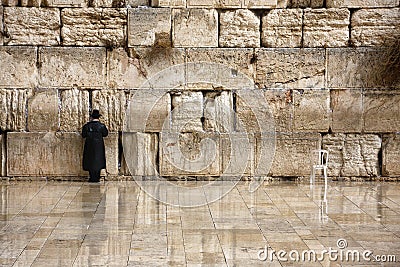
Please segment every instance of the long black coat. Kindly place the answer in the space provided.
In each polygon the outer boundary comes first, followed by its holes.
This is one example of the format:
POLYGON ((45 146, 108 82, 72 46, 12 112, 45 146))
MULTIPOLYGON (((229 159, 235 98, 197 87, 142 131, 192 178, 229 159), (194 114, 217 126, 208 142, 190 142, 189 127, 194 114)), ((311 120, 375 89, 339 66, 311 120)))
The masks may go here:
POLYGON ((108 134, 108 130, 106 126, 98 121, 92 121, 85 124, 82 129, 82 137, 86 138, 84 147, 83 158, 83 169, 87 171, 97 171, 106 168, 106 164, 105 149, 103 137, 106 137, 108 134))

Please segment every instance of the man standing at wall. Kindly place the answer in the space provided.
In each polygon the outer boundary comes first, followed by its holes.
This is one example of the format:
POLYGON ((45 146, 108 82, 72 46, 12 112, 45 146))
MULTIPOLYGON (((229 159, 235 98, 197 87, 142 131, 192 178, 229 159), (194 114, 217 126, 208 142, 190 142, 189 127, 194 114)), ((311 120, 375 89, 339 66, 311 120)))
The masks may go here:
POLYGON ((91 117, 91 121, 85 124, 82 129, 82 137, 86 138, 84 147, 83 160, 83 168, 85 171, 89 171, 90 176, 89 181, 95 183, 100 181, 100 175, 101 169, 106 169, 106 164, 105 149, 103 137, 106 137, 108 134, 108 129, 104 124, 99 121, 101 115, 98 110, 93 110, 91 117))

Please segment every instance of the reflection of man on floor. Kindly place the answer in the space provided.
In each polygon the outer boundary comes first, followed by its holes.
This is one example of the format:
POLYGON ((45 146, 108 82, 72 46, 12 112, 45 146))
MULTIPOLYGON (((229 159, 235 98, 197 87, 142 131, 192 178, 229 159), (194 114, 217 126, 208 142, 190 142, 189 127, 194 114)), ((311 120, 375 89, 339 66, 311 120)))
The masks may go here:
POLYGON ((105 149, 103 137, 106 137, 108 134, 108 129, 104 124, 99 121, 101 115, 98 110, 93 110, 91 117, 91 121, 85 124, 82 129, 82 137, 86 138, 84 147, 83 160, 83 168, 85 171, 89 171, 90 177, 89 182, 100 182, 100 175, 101 169, 106 169, 106 164, 105 149))

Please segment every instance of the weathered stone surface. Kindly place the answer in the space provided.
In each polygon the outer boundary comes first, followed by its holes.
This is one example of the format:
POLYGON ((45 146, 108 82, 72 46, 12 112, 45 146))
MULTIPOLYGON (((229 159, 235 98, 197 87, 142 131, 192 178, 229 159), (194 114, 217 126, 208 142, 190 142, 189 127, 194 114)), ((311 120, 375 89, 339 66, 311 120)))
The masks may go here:
POLYGON ((400 159, 400 135, 398 132, 397 134, 387 135, 383 136, 383 140, 382 147, 383 148, 382 155, 382 175, 389 176, 400 176, 400 163, 399 165, 400 159))
POLYGON ((290 7, 293 8, 307 8, 305 7, 318 8, 323 7, 324 3, 324 1, 322 0, 292 0, 290 4, 290 7))
POLYGON ((196 175, 219 175, 220 171, 220 136, 217 134, 212 134, 196 132, 194 133, 161 133, 160 146, 160 172, 162 176, 196 175))
POLYGON ((126 33, 127 17, 127 9, 109 8, 65 8, 61 13, 63 26, 61 31, 61 35, 63 39, 63 44, 66 45, 91 46, 100 46, 113 47, 124 46, 126 33))
POLYGON ((0 46, 4 45, 3 44, 3 39, 4 39, 3 37, 4 33, 3 20, 3 6, 0 6, 0 46))
POLYGON ((326 3, 327 7, 334 7, 338 8, 342 7, 355 8, 363 8, 384 7, 397 7, 399 3, 398 4, 398 0, 326 0, 326 3))
POLYGON ((158 173, 157 159, 158 155, 158 134, 138 133, 124 133, 123 136, 124 166, 123 170, 125 175, 141 176, 150 175, 157 175, 158 173))
POLYGON ((330 120, 330 95, 329 90, 324 89, 318 90, 320 89, 307 89, 305 90, 293 90, 294 118, 294 130, 297 132, 326 132, 329 130, 330 120))
MULTIPOLYGON (((92 7, 101 8, 109 8, 113 7, 114 8, 123 8, 130 4, 128 2, 128 0, 90 0, 93 2, 90 2, 90 3, 92 7)), ((133 2, 135 1, 130 1, 133 2)), ((130 7, 132 7, 131 5, 130 7)))
POLYGON ((349 37, 350 11, 347 9, 333 9, 306 9, 304 12, 303 42, 305 47, 343 47, 348 45, 349 37))
POLYGON ((333 48, 331 49, 327 49, 327 84, 328 88, 339 88, 343 89, 352 88, 374 88, 384 86, 391 80, 381 75, 383 66, 382 57, 382 52, 376 49, 370 48, 345 48, 337 49, 333 48))
POLYGON ((76 131, 80 132, 84 124, 89 121, 89 91, 80 90, 74 87, 74 89, 62 90, 60 93, 60 131, 76 131))
POLYGON ((400 94, 399 90, 396 89, 392 90, 364 90, 363 105, 364 131, 367 132, 400 132, 400 101, 400 94))
POLYGON ((127 6, 134 7, 145 7, 149 6, 149 2, 151 1, 148 0, 127 0, 125 1, 127 6))
POLYGON ((221 175, 224 176, 253 176, 255 167, 255 141, 256 143, 254 134, 242 133, 238 133, 234 132, 236 133, 221 134, 221 149, 220 153, 221 157, 221 175))
POLYGON ((293 91, 288 89, 269 89, 264 92, 265 98, 272 113, 274 117, 275 126, 275 130, 278 134, 281 133, 287 133, 293 131, 293 91))
POLYGON ((4 21, 7 31, 7 36, 4 41, 4 42, 10 45, 43 45, 48 46, 60 44, 60 13, 59 9, 53 8, 39 8, 7 7, 4 10, 4 21))
POLYGON ((278 1, 276 0, 244 0, 243 5, 243 7, 252 9, 257 8, 272 8, 277 7, 278 3, 278 1))
POLYGON ((59 48, 40 48, 39 52, 41 68, 40 71, 40 84, 44 87, 58 87, 56 88, 75 87, 98 88, 104 86, 105 78, 106 54, 106 49, 102 48, 86 47, 88 48, 70 47, 61 47, 59 48))
POLYGON ((302 38, 302 25, 303 9, 276 9, 269 11, 266 15, 262 17, 262 32, 261 36, 262 40, 262 45, 266 47, 300 47, 302 38))
POLYGON ((321 135, 318 133, 292 133, 288 134, 278 134, 276 138, 276 145, 275 156, 271 167, 270 174, 273 176, 309 176, 311 172, 310 157, 311 151, 320 147, 321 143, 321 135))
POLYGON ((37 57, 37 48, 29 47, 12 47, 0 46, 0 69, 3 71, 0 71, 0 88, 32 88, 36 86, 37 82, 38 72, 36 63, 37 57))
POLYGON ((47 0, 48 5, 52 7, 87 7, 88 3, 86 0, 47 0))
POLYGON ((133 9, 128 9, 128 19, 129 23, 128 30, 128 46, 150 46, 171 47, 171 10, 163 8, 137 8, 133 9))
POLYGON ((362 114, 363 112, 362 99, 362 93, 360 89, 346 89, 342 90, 330 90, 331 101, 332 117, 331 128, 333 132, 361 133, 363 126, 362 114))
POLYGON ((203 129, 201 118, 203 117, 203 96, 202 92, 185 91, 174 94, 171 95, 172 102, 171 126, 171 130, 175 132, 183 132, 202 131, 203 129))
POLYGON ((125 91, 121 90, 95 90, 92 94, 92 109, 98 109, 102 115, 101 119, 104 124, 108 127, 109 131, 122 131, 123 126, 124 122, 127 105, 127 99, 125 91))
POLYGON ((158 92, 155 94, 154 90, 140 90, 131 94, 129 101, 123 130, 130 132, 137 132, 141 131, 148 132, 162 132, 163 130, 164 123, 166 123, 166 127, 169 128, 171 106, 171 99, 170 94, 165 91, 158 92), (143 110, 150 108, 148 113, 143 110))
POLYGON ((323 49, 259 49, 256 51, 257 65, 256 82, 260 87, 267 88, 287 88, 291 89, 316 88, 324 88, 325 58, 325 53, 323 49))
POLYGON ((140 88, 143 86, 146 88, 159 88, 157 89, 173 88, 184 83, 184 71, 167 75, 159 75, 164 78, 161 80, 154 77, 163 70, 168 72, 167 68, 174 65, 183 64, 185 55, 183 49, 146 48, 134 48, 129 49, 129 55, 123 48, 118 48, 108 53, 108 80, 107 84, 109 88, 121 89, 140 88))
POLYGON ((218 47, 218 12, 214 9, 173 9, 172 30, 172 41, 174 47, 218 47))
POLYGON ((204 0, 200 1, 194 0, 187 0, 187 7, 190 8, 240 8, 242 5, 242 0, 204 0))
POLYGON ((380 174, 378 156, 381 146, 381 140, 378 135, 368 134, 328 134, 323 137, 323 148, 329 150, 328 171, 328 176, 375 176, 380 174))
POLYGON ((351 23, 352 26, 351 31, 351 42, 356 46, 374 46, 383 44, 387 41, 398 37, 400 33, 400 8, 393 8, 391 9, 363 9, 355 11, 352 16, 351 23))
POLYGON ((4 148, 5 146, 4 147, 5 141, 5 137, 4 139, 3 135, 0 135, 0 176, 6 176, 6 167, 5 156, 5 152, 6 152, 4 148))
POLYGON ((109 135, 105 138, 104 139, 106 158, 106 169, 102 170, 102 174, 100 175, 108 175, 115 176, 119 174, 119 165, 118 161, 119 155, 119 147, 118 149, 119 143, 119 134, 117 133, 109 133, 109 135))
POLYGON ((0 127, 2 130, 21 131, 26 131, 26 112, 27 94, 27 90, 15 90, 0 89, 0 127))
POLYGON ((185 8, 186 6, 186 0, 151 0, 151 6, 156 7, 176 7, 185 8))
POLYGON ((30 132, 34 131, 39 132, 53 131, 57 131, 59 127, 59 109, 58 102, 59 102, 57 90, 51 90, 39 91, 34 91, 32 96, 29 97, 28 102, 28 116, 27 125, 30 132))
MULTIPOLYGON (((228 67, 233 68, 240 72, 249 77, 249 79, 254 79, 255 75, 255 67, 252 63, 252 59, 254 54, 253 49, 249 48, 227 48, 223 49, 203 48, 190 48, 186 50, 187 62, 210 62, 219 64, 224 65, 228 67)), ((232 84, 233 80, 229 76, 229 84, 232 84)), ((234 85, 230 88, 241 88, 234 85)))
POLYGON ((219 41, 220 46, 225 47, 260 47, 260 18, 253 12, 247 9, 238 9, 233 11, 225 11, 220 14, 219 41))
POLYGON ((82 137, 77 133, 61 133, 49 132, 47 133, 8 133, 7 140, 7 151, 8 155, 7 160, 7 176, 79 176, 85 174, 82 169, 82 150, 83 152, 82 137))
POLYGON ((233 106, 233 97, 232 92, 228 91, 221 91, 219 92, 209 92, 205 93, 204 106, 204 120, 203 127, 205 131, 209 131, 223 133, 229 133, 234 131, 234 118, 235 116, 233 106))

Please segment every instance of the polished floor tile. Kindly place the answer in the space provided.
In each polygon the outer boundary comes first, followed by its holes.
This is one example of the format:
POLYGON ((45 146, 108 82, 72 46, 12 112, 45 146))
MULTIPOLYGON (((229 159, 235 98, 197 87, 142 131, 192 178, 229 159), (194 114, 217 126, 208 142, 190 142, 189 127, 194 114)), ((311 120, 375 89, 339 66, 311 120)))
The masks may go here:
MULTIPOLYGON (((97 184, 77 182, 44 182, 2 181, 0 185, 1 195, 0 204, 0 266, 219 266, 400 266, 400 183, 367 182, 363 183, 330 182, 328 188, 319 183, 312 186, 306 183, 292 182, 265 182, 257 191, 250 193, 248 182, 240 182, 222 199, 198 207, 185 207, 163 204, 145 192, 133 181, 113 181, 97 184)), ((193 181, 180 184, 178 189, 169 191, 171 199, 176 198, 185 203, 198 203, 210 197, 204 186, 205 182, 200 183, 193 181), (183 195, 185 187, 198 188, 193 195, 183 195)), ((148 181, 150 187, 161 191, 154 182, 148 181)), ((212 188, 226 190, 224 186, 212 188)))

